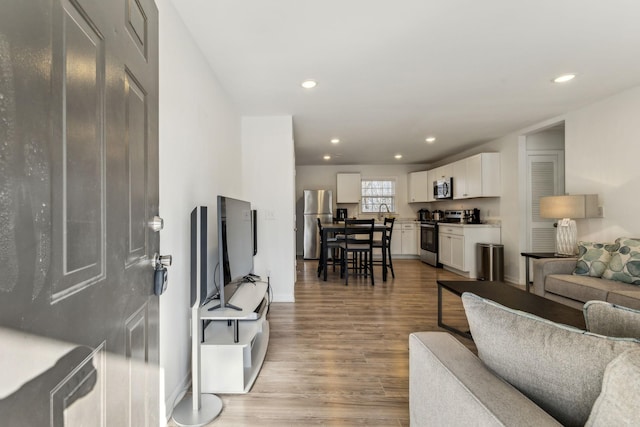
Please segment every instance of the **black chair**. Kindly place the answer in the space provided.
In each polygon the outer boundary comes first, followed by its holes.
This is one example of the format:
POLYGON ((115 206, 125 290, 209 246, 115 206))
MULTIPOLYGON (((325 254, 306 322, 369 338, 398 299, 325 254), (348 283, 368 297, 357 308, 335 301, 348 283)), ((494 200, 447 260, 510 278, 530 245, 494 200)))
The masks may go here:
MULTIPOLYGON (((383 245, 383 239, 385 239, 384 245, 386 248, 386 265, 390 270, 393 278, 395 278, 391 254, 391 241, 393 229, 395 218, 384 218, 384 224, 386 228, 382 235, 381 240, 374 240, 373 244, 373 248, 380 248, 382 251, 383 245)), ((385 256, 379 260, 374 260, 374 264, 379 264, 386 268, 383 264, 385 256)))
POLYGON ((321 248, 319 261, 317 269, 317 275, 319 278, 324 268, 327 268, 327 257, 329 250, 331 250, 333 269, 334 272, 335 270, 336 259, 341 259, 339 252, 341 248, 337 238, 328 238, 326 243, 323 242, 323 236, 324 236, 322 224, 320 218, 317 218, 317 223, 319 235, 320 245, 321 248))
POLYGON ((347 237, 338 241, 342 251, 342 274, 345 278, 345 285, 348 285, 349 274, 350 254, 352 258, 354 274, 360 270, 364 273, 364 277, 371 276, 371 285, 374 285, 373 256, 373 241, 374 219, 363 219, 359 220, 351 219, 346 219, 344 234, 347 237))

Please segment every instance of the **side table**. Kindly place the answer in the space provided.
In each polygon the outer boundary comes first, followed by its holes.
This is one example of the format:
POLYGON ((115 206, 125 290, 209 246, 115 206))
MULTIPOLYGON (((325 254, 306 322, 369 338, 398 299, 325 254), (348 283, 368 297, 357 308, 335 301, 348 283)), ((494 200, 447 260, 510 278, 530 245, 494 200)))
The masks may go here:
POLYGON ((530 285, 533 283, 530 279, 530 275, 529 258, 537 259, 548 258, 571 258, 571 256, 561 255, 556 254, 552 252, 522 252, 521 255, 525 257, 525 273, 526 271, 525 278, 526 292, 530 292, 530 285))

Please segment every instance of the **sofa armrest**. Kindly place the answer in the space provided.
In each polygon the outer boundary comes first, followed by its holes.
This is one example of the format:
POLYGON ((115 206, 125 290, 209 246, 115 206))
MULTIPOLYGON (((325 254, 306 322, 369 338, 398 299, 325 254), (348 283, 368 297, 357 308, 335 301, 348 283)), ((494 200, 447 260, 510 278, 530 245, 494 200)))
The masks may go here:
POLYGON ((533 259, 533 291, 536 295, 544 296, 545 290, 544 286, 546 276, 552 274, 572 274, 575 269, 577 261, 577 258, 572 257, 570 258, 551 258, 533 259))
POLYGON ((410 426, 478 425, 487 426, 560 426, 558 422, 512 386, 495 375, 472 353, 450 334, 442 332, 416 332, 409 336, 410 364, 409 386, 410 426))

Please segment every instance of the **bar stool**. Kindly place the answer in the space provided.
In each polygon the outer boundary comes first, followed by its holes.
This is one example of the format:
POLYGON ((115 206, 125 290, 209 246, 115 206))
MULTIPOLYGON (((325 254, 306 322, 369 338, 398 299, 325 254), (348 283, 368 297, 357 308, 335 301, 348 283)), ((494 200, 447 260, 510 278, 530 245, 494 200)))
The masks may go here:
MULTIPOLYGON (((391 254, 391 241, 393 229, 395 218, 385 218, 384 221, 385 229, 380 240, 374 240, 373 244, 373 248, 380 248, 382 251, 383 245, 383 239, 385 239, 384 246, 386 246, 386 265, 390 270, 393 278, 395 278, 391 254)), ((381 264, 385 269, 385 265, 383 265, 383 260, 385 257, 383 259, 374 261, 374 264, 381 264)))
POLYGON ((358 262, 354 265, 354 269, 357 274, 357 267, 361 266, 366 278, 370 273, 371 281, 371 285, 374 285, 373 256, 373 241, 374 219, 347 219, 345 222, 345 230, 344 234, 347 238, 339 240, 338 242, 342 250, 342 274, 345 278, 345 285, 348 285, 349 273, 349 255, 353 255, 354 260, 361 258, 363 259, 363 263, 358 262))

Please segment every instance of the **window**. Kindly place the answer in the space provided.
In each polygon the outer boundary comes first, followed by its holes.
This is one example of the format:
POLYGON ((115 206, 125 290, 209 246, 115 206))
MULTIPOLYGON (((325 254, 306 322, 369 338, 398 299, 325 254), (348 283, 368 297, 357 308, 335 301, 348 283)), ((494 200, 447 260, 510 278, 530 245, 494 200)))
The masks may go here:
POLYGON ((384 179, 361 179, 361 213, 395 212, 395 193, 396 183, 395 178, 388 178, 384 179))

